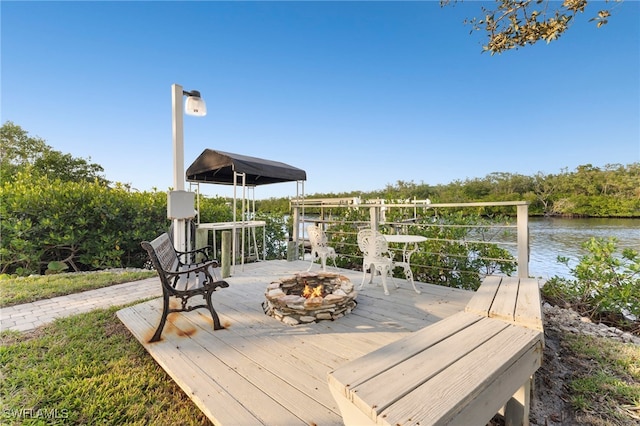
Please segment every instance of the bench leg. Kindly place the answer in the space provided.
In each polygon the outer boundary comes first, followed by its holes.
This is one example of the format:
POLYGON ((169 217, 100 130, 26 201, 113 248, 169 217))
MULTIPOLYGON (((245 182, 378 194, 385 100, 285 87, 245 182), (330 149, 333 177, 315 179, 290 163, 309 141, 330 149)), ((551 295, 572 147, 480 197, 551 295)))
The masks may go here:
POLYGON ((375 423, 351 402, 340 392, 334 389, 330 386, 331 393, 337 403, 341 413, 343 422, 345 426, 375 426, 375 423))
POLYGON ((530 378, 523 385, 512 397, 503 408, 504 412, 505 426, 528 426, 529 424, 530 400, 532 379, 530 378))
POLYGON ((218 316, 217 313, 213 307, 212 300, 213 291, 207 291, 205 295, 205 297, 208 309, 210 312, 213 320, 214 330, 219 330, 224 328, 221 324, 218 316))
POLYGON ((160 340, 163 329, 165 325, 168 314, 169 308, 169 296, 165 294, 163 297, 163 310, 160 322, 154 334, 149 343, 156 342, 160 340))

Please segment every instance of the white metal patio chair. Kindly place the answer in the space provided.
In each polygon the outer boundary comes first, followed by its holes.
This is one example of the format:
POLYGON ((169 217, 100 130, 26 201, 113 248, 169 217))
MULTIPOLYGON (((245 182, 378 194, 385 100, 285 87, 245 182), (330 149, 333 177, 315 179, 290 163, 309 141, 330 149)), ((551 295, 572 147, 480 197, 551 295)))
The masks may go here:
POLYGON ((381 276, 385 296, 389 294, 386 281, 388 275, 398 288, 398 284, 393 280, 392 271, 394 267, 393 256, 389 250, 387 241, 381 233, 371 229, 364 229, 359 231, 357 238, 358 245, 363 254, 363 278, 359 289, 362 289, 366 278, 367 269, 371 271, 370 284, 375 273, 379 272, 381 276))
POLYGON ((331 258, 336 269, 337 267, 335 260, 336 256, 337 256, 334 248, 329 246, 327 236, 320 226, 310 225, 307 228, 307 232, 311 245, 311 263, 306 271, 310 271, 316 259, 320 258, 322 270, 326 272, 326 262, 327 258, 331 258))

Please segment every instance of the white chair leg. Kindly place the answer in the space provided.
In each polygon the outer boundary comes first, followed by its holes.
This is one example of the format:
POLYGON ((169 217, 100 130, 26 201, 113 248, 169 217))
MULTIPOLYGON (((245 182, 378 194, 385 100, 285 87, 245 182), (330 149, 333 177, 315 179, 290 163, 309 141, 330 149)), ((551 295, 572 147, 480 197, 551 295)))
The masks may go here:
POLYGON ((389 267, 384 266, 380 271, 381 275, 384 292, 385 295, 389 295, 389 292, 387 286, 386 279, 389 274, 389 267))
POLYGON ((363 276, 362 281, 359 287, 359 289, 360 291, 363 287, 365 282, 366 276, 366 272, 367 270, 366 265, 363 264, 363 276))
POLYGON ((395 285, 395 286, 397 290, 400 286, 397 282, 393 276, 393 266, 391 266, 388 273, 389 273, 389 277, 390 277, 393 284, 395 285))
POLYGON ((320 255, 321 261, 322 271, 325 272, 326 272, 326 260, 327 256, 326 254, 322 254, 320 255))

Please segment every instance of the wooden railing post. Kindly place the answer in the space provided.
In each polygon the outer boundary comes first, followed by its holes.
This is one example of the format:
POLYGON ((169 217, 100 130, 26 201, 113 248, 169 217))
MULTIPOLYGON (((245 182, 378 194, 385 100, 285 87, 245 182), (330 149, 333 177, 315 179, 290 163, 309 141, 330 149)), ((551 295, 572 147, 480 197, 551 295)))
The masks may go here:
POLYGON ((518 277, 523 278, 528 278, 529 274, 528 266, 529 262, 529 241, 528 218, 528 204, 523 204, 521 205, 517 205, 517 250, 518 272, 518 277))
POLYGON ((374 205, 370 207, 370 228, 373 230, 378 230, 379 222, 379 217, 378 212, 379 206, 374 205))
MULTIPOLYGON (((294 248, 288 248, 287 260, 291 256, 289 253, 290 250, 293 250, 292 258, 289 260, 298 260, 300 256, 300 247, 304 245, 304 229, 300 228, 304 226, 304 218, 301 218, 300 211, 300 207, 299 200, 296 199, 292 209, 293 218, 292 229, 292 234, 290 237, 289 243, 293 242, 294 248)), ((304 204, 302 207, 302 212, 304 212, 304 204)))
POLYGON ((230 276, 230 272, 231 258, 232 255, 231 250, 231 237, 232 239, 231 231, 222 231, 221 256, 221 272, 222 278, 226 278, 230 276))

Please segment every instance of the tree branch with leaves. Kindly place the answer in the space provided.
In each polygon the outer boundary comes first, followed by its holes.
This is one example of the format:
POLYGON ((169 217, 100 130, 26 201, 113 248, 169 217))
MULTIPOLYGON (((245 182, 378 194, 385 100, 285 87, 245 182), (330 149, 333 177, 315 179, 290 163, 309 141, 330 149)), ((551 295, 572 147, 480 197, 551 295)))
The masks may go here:
MULTIPOLYGON (((542 40, 548 43, 557 39, 568 30, 577 15, 584 12, 590 0, 565 0, 561 2, 546 0, 496 0, 493 7, 481 7, 483 17, 466 19, 464 23, 473 27, 471 32, 478 31, 485 32, 488 38, 487 42, 483 46, 483 50, 494 54, 534 44, 542 40)), ((597 28, 607 24, 613 7, 625 0, 604 0, 609 7, 599 10, 595 16, 589 20, 595 22, 597 28)), ((457 3, 457 0, 441 0, 441 6, 457 3)))

